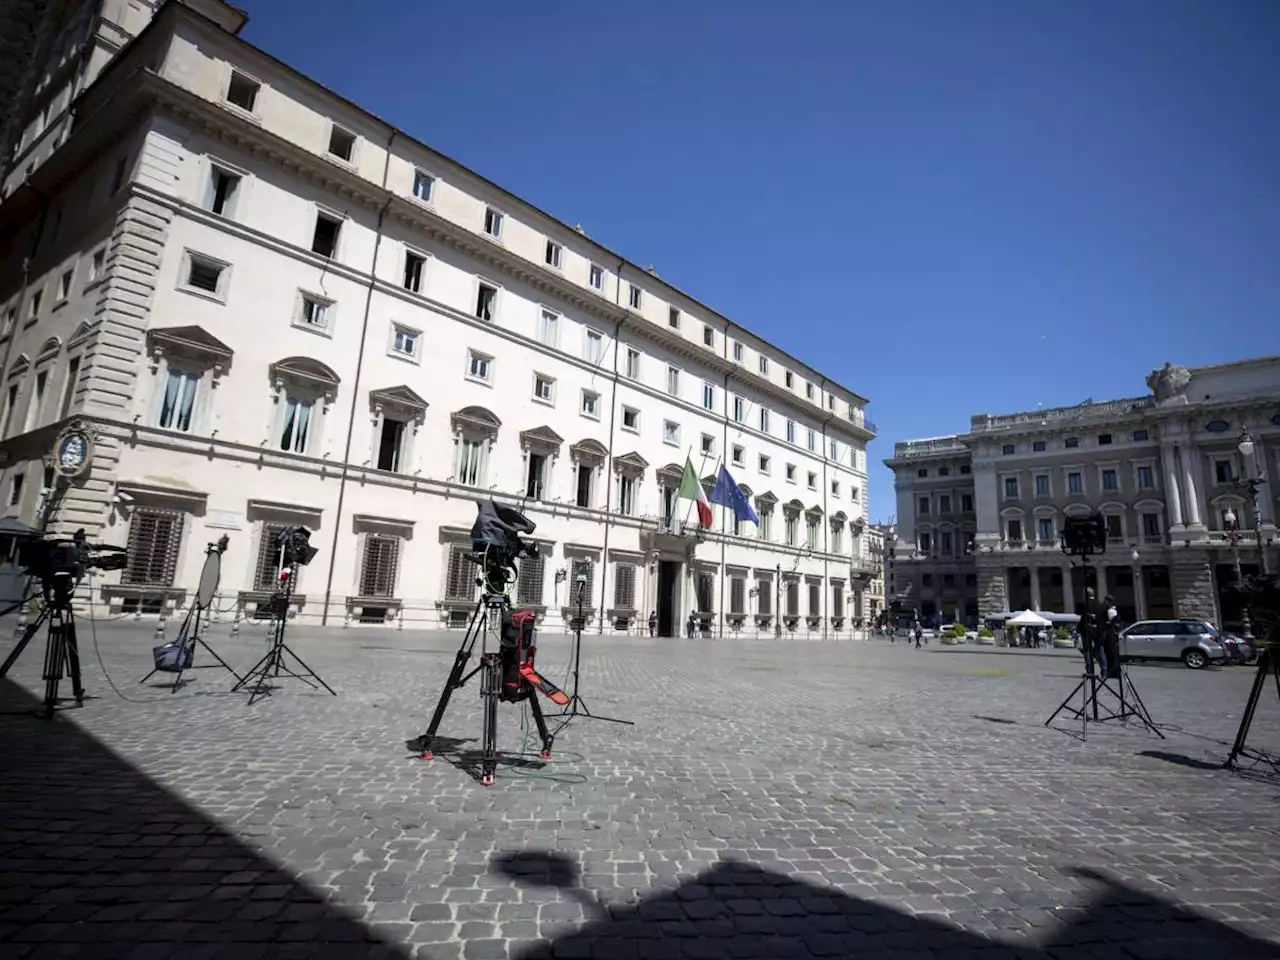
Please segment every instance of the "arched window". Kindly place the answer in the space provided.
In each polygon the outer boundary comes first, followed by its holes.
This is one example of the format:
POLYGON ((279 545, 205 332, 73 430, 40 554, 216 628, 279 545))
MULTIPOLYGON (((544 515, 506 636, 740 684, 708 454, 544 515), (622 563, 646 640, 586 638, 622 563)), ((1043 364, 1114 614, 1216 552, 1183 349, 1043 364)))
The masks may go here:
POLYGON ((307 357, 291 357, 272 364, 270 368, 271 385, 275 411, 271 426, 271 447, 285 452, 316 457, 321 448, 325 418, 336 397, 339 381, 338 375, 323 363, 307 357))
POLYGON ((451 423, 455 444, 453 481, 466 486, 483 487, 487 484, 487 471, 492 449, 502 422, 490 411, 484 407, 469 406, 452 414, 451 423))

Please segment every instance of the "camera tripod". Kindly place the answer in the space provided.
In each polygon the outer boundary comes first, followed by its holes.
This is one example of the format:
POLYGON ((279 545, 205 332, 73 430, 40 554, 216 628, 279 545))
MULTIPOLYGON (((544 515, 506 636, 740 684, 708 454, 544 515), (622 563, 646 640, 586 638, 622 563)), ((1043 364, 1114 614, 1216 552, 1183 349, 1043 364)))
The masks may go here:
POLYGON ((1243 716, 1225 766, 1232 769, 1237 761, 1242 755, 1251 759, 1273 759, 1258 754, 1247 747, 1247 742, 1253 719, 1269 673, 1274 677, 1278 696, 1280 696, 1280 628, 1272 627, 1266 644, 1259 653, 1258 666, 1243 716))
MULTIPOLYGON (((1048 727, 1064 710, 1081 723, 1081 738, 1086 739, 1088 722, 1101 723, 1115 721, 1126 723, 1132 718, 1138 719, 1148 731, 1166 739, 1154 722, 1126 670, 1117 649, 1114 666, 1117 676, 1100 675, 1095 650, 1105 642, 1103 620, 1105 613, 1095 599, 1086 599, 1085 611, 1080 620, 1080 630, 1085 662, 1085 672, 1078 684, 1043 724, 1048 727), (1108 694, 1115 702, 1099 704, 1099 694, 1108 694), (1078 695, 1082 696, 1079 708, 1070 703, 1078 695), (1109 682, 1116 679, 1116 688, 1109 682)), ((1077 553, 1081 558, 1082 580, 1087 598, 1089 565, 1086 553, 1077 553)))
POLYGON ((228 546, 229 538, 224 535, 218 542, 207 544, 205 561, 194 600, 174 640, 155 650, 156 666, 138 683, 144 683, 163 669, 176 673, 171 689, 171 693, 177 692, 183 683, 183 672, 192 669, 207 669, 220 667, 230 672, 240 681, 241 677, 211 648, 201 635, 200 628, 202 615, 207 627, 209 620, 207 609, 213 604, 220 578, 220 568, 221 556, 228 546), (195 648, 198 643, 218 663, 199 666, 193 664, 195 648), (176 669, 161 665, 162 652, 176 647, 176 669))
POLYGON ((251 690, 248 705, 252 706, 260 698, 271 694, 275 687, 267 682, 282 676, 300 680, 314 689, 321 687, 336 697, 336 692, 290 648, 284 642, 289 606, 297 564, 290 564, 283 569, 280 576, 284 584, 283 592, 275 594, 270 601, 272 613, 268 651, 257 664, 246 673, 233 688, 232 692, 238 691, 252 680, 257 680, 251 690), (302 672, 291 669, 285 663, 286 654, 296 662, 302 672))
MULTIPOLYGON (((82 706, 86 695, 83 688, 71 596, 75 586, 70 573, 59 572, 52 575, 51 582, 43 584, 45 605, 36 619, 28 625, 23 635, 13 650, 0 667, 0 678, 5 677, 43 623, 48 622, 47 639, 43 675, 46 685, 44 704, 44 715, 51 718, 59 703, 59 686, 64 676, 70 674, 76 706, 82 706)), ((29 597, 10 609, 14 609, 29 601, 29 597)))
POLYGON ((620 719, 598 715, 591 712, 586 702, 579 694, 580 666, 582 641, 582 628, 585 621, 583 607, 585 588, 585 578, 577 582, 577 608, 573 623, 574 628, 573 651, 573 692, 568 701, 566 710, 561 713, 550 715, 556 718, 563 718, 560 729, 579 716, 591 719, 627 725, 634 725, 634 721, 620 719))
POLYGON ((505 593, 494 591, 481 579, 484 591, 479 599, 426 732, 416 739, 408 742, 409 749, 419 753, 420 759, 431 760, 438 730, 454 691, 460 689, 473 677, 480 673, 480 691, 483 708, 480 782, 486 786, 494 784, 497 762, 497 708, 500 699, 515 702, 527 699, 541 742, 540 759, 550 759, 554 736, 549 730, 535 691, 540 692, 561 705, 567 706, 570 701, 561 691, 534 671, 531 657, 525 662, 519 661, 519 648, 509 649, 504 655, 512 660, 504 671, 503 625, 511 614, 510 600, 505 593), (468 673, 463 674, 478 640, 481 646, 480 663, 468 673))

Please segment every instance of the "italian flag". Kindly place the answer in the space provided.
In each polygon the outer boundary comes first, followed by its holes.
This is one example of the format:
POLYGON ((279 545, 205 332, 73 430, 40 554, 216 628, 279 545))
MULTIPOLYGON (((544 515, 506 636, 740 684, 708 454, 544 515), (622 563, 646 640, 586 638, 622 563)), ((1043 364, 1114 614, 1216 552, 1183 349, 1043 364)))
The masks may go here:
POLYGON ((695 501, 700 526, 704 528, 710 528, 712 524, 712 509, 703 489, 701 482, 695 472, 690 459, 687 454, 686 463, 677 496, 695 501))

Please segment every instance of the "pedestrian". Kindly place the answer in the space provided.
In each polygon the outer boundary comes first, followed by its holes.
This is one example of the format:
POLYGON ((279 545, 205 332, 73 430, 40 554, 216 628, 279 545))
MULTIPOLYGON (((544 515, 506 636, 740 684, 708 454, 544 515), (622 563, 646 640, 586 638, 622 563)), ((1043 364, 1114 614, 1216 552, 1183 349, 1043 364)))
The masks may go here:
POLYGON ((658 625, 658 616, 656 610, 653 610, 648 619, 648 623, 649 633, 651 637, 656 637, 658 625))
POLYGON ((915 647, 920 649, 923 635, 922 627, 920 621, 915 621, 914 627, 915 647))

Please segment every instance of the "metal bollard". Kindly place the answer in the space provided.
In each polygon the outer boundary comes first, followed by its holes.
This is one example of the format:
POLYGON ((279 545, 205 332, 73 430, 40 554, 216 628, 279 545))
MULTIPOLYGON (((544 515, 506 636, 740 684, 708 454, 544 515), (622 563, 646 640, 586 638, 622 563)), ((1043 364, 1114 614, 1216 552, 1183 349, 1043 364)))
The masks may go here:
POLYGON ((15 627, 14 640, 20 640, 28 625, 28 614, 25 604, 19 613, 15 627))

